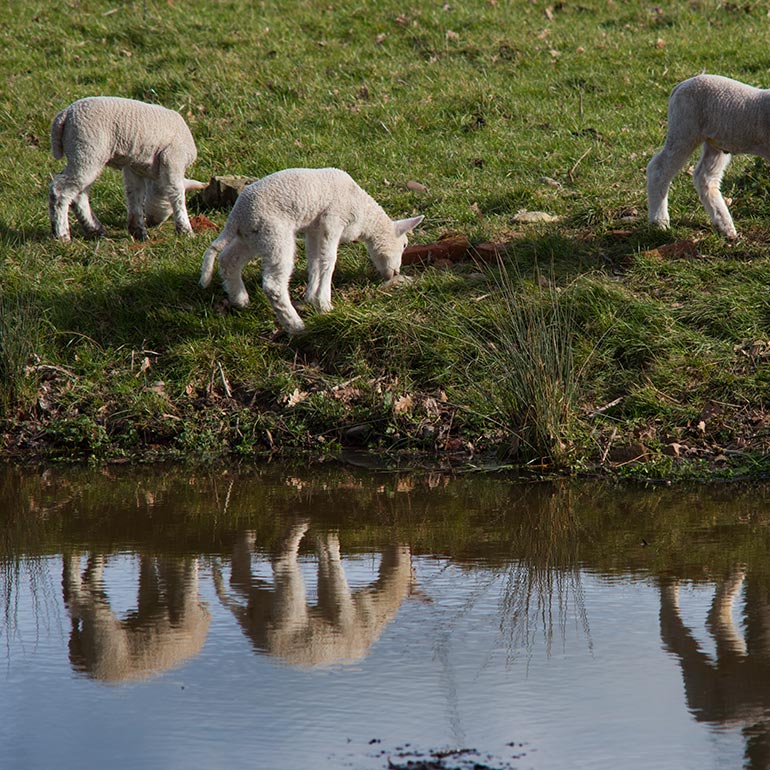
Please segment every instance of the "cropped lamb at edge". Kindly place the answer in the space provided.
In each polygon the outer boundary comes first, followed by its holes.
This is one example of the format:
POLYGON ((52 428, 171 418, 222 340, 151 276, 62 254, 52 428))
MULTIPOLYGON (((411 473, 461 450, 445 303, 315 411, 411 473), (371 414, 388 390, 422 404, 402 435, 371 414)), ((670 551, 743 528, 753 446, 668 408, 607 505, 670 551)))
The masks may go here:
POLYGON ((702 203, 716 229, 729 239, 737 239, 737 232, 725 201, 720 191, 721 180, 733 154, 754 154, 770 160, 770 90, 759 89, 722 76, 702 74, 681 82, 672 91, 668 106, 668 128, 664 146, 651 160, 647 167, 648 216, 650 223, 665 229, 669 228, 668 193, 672 179, 682 169, 697 146, 702 143, 702 154, 693 174, 693 182, 702 203))
POLYGON ((128 214, 128 231, 139 241, 147 238, 145 218, 148 226, 159 224, 173 213, 177 233, 192 234, 185 203, 185 191, 205 188, 203 183, 184 178, 185 170, 196 160, 197 152, 190 130, 179 113, 161 106, 118 97, 95 96, 83 98, 68 106, 54 118, 51 128, 51 148, 56 160, 66 155, 67 165, 50 183, 49 212, 53 237, 70 241, 68 212, 71 205, 86 235, 103 236, 107 233, 92 211, 89 200, 90 187, 107 165, 122 170, 128 214))

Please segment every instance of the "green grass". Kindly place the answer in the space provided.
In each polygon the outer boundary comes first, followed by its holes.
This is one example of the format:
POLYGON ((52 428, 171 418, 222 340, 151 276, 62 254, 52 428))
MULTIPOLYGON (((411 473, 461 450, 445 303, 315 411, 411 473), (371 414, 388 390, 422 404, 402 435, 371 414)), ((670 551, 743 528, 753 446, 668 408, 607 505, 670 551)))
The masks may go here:
MULTIPOLYGON (((7 455, 94 459, 227 455, 247 458, 298 451, 326 453, 348 445, 377 449, 496 454, 512 461, 569 470, 618 468, 650 477, 766 471, 770 358, 764 355, 770 319, 770 198, 766 163, 737 157, 723 184, 743 240, 730 245, 713 233, 686 173, 674 180, 671 196, 672 233, 647 228, 644 166, 664 141, 667 97, 676 82, 705 70, 770 87, 765 12, 759 4, 690 2, 659 7, 640 2, 539 4, 527 2, 402 4, 385 0, 361 3, 123 2, 25 3, 10 0, 2 33, 0 275, 1 393, 7 455), (412 241, 429 242, 450 231, 509 244, 500 269, 465 263, 450 269, 409 266, 414 282, 396 291, 381 291, 361 245, 341 246, 330 315, 310 315, 302 339, 275 338, 273 316, 259 289, 259 262, 244 272, 253 302, 243 313, 222 313, 219 282, 205 292, 196 285, 200 259, 212 235, 178 238, 168 222, 141 245, 127 236, 120 175, 106 170, 92 190, 93 207, 111 234, 107 241, 85 241, 74 222, 72 244, 48 239, 47 184, 61 166, 50 154, 48 134, 51 117, 77 97, 110 93, 157 102, 183 113, 197 141, 199 157, 190 174, 204 180, 217 173, 259 176, 287 166, 343 167, 395 217, 426 214, 412 241), (529 226, 513 219, 521 208, 558 215, 556 223, 529 226), (679 239, 695 243, 697 255, 662 255, 657 249, 679 239), (646 464, 627 466, 615 450, 643 445, 646 464), (409 191, 407 181, 420 181, 428 192, 409 191)), ((301 297, 304 268, 301 249, 292 292, 301 297)), ((221 227, 228 211, 204 212, 221 227)))

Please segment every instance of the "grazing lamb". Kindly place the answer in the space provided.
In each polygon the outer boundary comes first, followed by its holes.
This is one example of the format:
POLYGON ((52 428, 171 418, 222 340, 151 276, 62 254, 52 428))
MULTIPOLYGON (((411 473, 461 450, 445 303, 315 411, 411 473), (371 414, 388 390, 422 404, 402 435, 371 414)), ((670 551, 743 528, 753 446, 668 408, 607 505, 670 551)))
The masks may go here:
POLYGON ((51 129, 51 148, 56 160, 66 155, 67 165, 50 183, 49 212, 53 237, 66 241, 70 240, 68 209, 73 205, 77 219, 88 236, 105 236, 106 232, 89 205, 89 189, 106 165, 123 170, 129 233, 138 240, 146 240, 145 215, 148 226, 160 224, 173 212, 177 233, 192 234, 185 204, 185 190, 203 189, 204 184, 184 178, 185 170, 196 160, 197 152, 190 130, 179 113, 160 106, 123 98, 97 96, 78 100, 54 117, 51 129))
POLYGON ((323 312, 331 309, 331 283, 339 243, 361 240, 366 244, 370 259, 382 277, 387 281, 398 275, 408 233, 422 221, 423 216, 395 221, 391 220, 379 205, 345 172, 335 168, 309 169, 283 169, 245 187, 236 201, 222 232, 204 254, 200 278, 201 288, 209 286, 217 256, 225 290, 232 305, 241 309, 248 304, 249 298, 242 279, 242 269, 246 263, 258 254, 262 256, 262 287, 282 327, 291 335, 303 332, 304 324, 290 301, 289 284, 294 265, 297 235, 305 234, 308 278, 305 300, 323 312))
POLYGON ((668 193, 672 178, 681 170, 696 147, 702 143, 702 153, 693 175, 693 182, 702 203, 716 229, 729 239, 737 239, 737 233, 720 188, 721 179, 731 159, 731 154, 754 154, 770 160, 770 90, 762 90, 724 77, 704 74, 683 81, 672 90, 668 107, 668 129, 664 146, 647 165, 648 214, 650 223, 666 229, 669 225, 668 193))

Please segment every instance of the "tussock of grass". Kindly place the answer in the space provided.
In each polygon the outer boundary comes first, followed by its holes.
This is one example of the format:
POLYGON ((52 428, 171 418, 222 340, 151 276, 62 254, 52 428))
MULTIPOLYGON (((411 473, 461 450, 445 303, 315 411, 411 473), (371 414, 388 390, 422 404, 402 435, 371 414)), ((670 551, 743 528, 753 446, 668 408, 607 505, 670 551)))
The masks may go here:
POLYGON ((576 330, 574 315, 562 292, 541 278, 545 285, 523 281, 502 266, 493 283, 498 295, 489 323, 475 341, 479 348, 479 365, 474 371, 484 371, 483 386, 476 379, 469 382, 480 404, 494 407, 490 416, 511 438, 510 452, 560 465, 568 460, 577 414, 580 371, 575 358, 573 343, 576 330))

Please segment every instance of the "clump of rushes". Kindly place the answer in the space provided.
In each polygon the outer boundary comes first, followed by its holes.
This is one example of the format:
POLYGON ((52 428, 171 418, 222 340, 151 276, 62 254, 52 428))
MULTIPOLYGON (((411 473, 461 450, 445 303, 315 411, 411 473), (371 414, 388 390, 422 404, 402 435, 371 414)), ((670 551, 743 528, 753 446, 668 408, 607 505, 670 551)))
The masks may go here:
POLYGON ((0 290, 0 405, 5 416, 23 402, 28 394, 34 393, 37 379, 33 374, 35 370, 30 366, 39 348, 41 337, 40 317, 38 311, 22 298, 10 296, 0 290))
POLYGON ((578 400, 580 369, 576 364, 573 346, 575 335, 575 315, 567 296, 569 288, 562 290, 536 272, 534 280, 524 280, 501 262, 492 277, 496 290, 496 300, 492 303, 487 323, 476 327, 474 343, 479 352, 479 363, 487 373, 482 379, 485 388, 494 383, 492 389, 480 395, 495 409, 490 416, 510 438, 507 449, 511 455, 559 466, 567 465, 571 451, 571 439, 578 420, 578 400))

